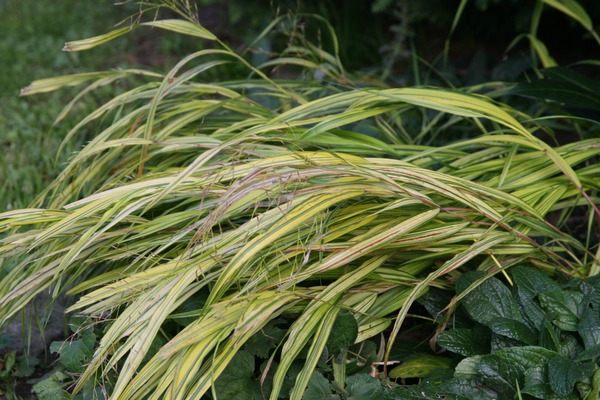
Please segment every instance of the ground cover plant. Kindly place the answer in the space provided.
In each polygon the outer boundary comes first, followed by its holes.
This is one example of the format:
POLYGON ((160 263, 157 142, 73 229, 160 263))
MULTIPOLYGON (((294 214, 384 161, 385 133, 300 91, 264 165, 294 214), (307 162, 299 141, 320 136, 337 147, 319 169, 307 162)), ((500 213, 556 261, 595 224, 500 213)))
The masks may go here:
MULTIPOLYGON (((488 286, 511 282, 507 268, 575 279, 597 274, 599 268, 597 231, 600 145, 594 120, 547 112, 560 108, 529 84, 489 83, 457 90, 423 86, 399 88, 362 84, 341 66, 336 39, 322 18, 303 17, 319 25, 331 45, 318 47, 302 39, 302 26, 295 17, 275 20, 295 36, 281 56, 254 66, 202 26, 187 2, 166 1, 147 7, 139 19, 108 34, 66 44, 69 51, 87 50, 138 29, 160 29, 196 37, 205 47, 183 58, 167 73, 129 69, 71 75, 34 81, 23 93, 34 94, 87 83, 83 93, 133 76, 142 81, 92 111, 65 136, 67 142, 87 129, 97 132, 31 207, 0 213, 1 253, 8 273, 0 283, 0 324, 8 322, 37 295, 46 292, 75 299, 68 311, 74 315, 72 340, 52 345, 63 368, 35 386, 39 396, 47 398, 89 397, 136 398, 393 398, 412 394, 388 379, 411 380, 454 367, 458 360, 417 347, 405 328, 422 318, 441 319, 441 329, 453 321, 456 308, 488 286), (415 315, 420 306, 427 308, 431 292, 452 293, 457 281, 461 292, 448 298, 430 317, 415 315), (213 81, 213 71, 233 63, 246 70, 246 79, 213 81), (540 137, 558 137, 567 130, 583 137, 573 142, 555 144, 540 137), (274 78, 273 70, 299 72, 301 79, 274 78), (416 347, 426 354, 410 358, 405 351, 416 347), (572 226, 574 215, 586 234, 572 226), (407 361, 396 367, 397 357, 407 361)), ((477 354, 456 353, 471 357, 458 363, 457 374, 432 390, 450 398, 492 398, 510 394, 465 366, 483 362, 477 354)), ((502 348, 533 343, 538 320, 520 320, 513 308, 505 325, 492 327, 465 306, 471 318, 502 338, 502 348)), ((582 353, 598 344, 596 335, 577 331, 587 342, 584 350, 571 346, 569 354, 551 350, 577 363, 582 353)), ((587 375, 596 369, 582 365, 583 373, 551 391, 560 395, 577 384, 595 385, 587 375)), ((564 78, 560 87, 581 82, 570 73, 555 69, 540 73, 564 78)), ((445 348, 457 352, 454 329, 441 334, 445 348)), ((556 325, 560 331, 573 332, 572 325, 556 325)), ((542 372, 529 371, 529 383, 542 372)), ((530 370, 523 365, 519 379, 530 370)))
MULTIPOLYGON (((537 399, 558 398, 564 399, 592 398, 597 397, 600 372, 597 363, 598 346, 596 338, 598 331, 598 280, 596 276, 586 280, 576 280, 563 287, 538 270, 516 266, 510 273, 512 278, 512 291, 498 279, 492 277, 464 298, 463 302, 467 315, 479 324, 455 320, 453 328, 441 333, 438 338, 438 344, 466 357, 456 366, 455 375, 460 376, 477 376, 482 382, 507 398, 514 398, 517 392, 537 399)), ((457 285, 457 291, 464 290, 480 272, 471 272, 462 276, 457 285)))

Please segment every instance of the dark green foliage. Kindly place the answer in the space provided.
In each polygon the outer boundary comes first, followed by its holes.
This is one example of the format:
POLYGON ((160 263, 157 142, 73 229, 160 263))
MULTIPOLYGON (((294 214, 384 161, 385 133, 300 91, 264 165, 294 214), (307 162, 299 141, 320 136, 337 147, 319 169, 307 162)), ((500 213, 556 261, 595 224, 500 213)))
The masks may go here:
POLYGON ((373 378, 366 374, 357 374, 348 377, 346 380, 346 389, 350 395, 347 399, 358 400, 376 400, 384 391, 382 387, 381 382, 373 378))
POLYGON ((276 348, 283 338, 285 334, 285 330, 277 326, 285 323, 285 321, 279 320, 274 320, 269 322, 263 331, 249 339, 245 346, 248 352, 257 357, 265 359, 269 357, 274 348, 276 348))
MULTIPOLYGON (((498 279, 490 279, 473 289, 463 302, 463 305, 472 319, 489 327, 493 333, 530 344, 535 340, 535 333, 526 323, 521 315, 517 301, 511 294, 509 290, 498 279)), ((480 276, 475 273, 463 277, 457 285, 457 289, 459 292, 465 289, 470 276, 480 276)))
POLYGON ((372 364, 380 359, 377 354, 378 349, 376 344, 372 341, 365 341, 351 347, 347 355, 348 359, 350 362, 346 368, 347 375, 362 374, 360 373, 366 374, 371 372, 372 364))
POLYGON ((600 84, 595 80, 573 70, 563 67, 552 67, 540 71, 543 76, 542 78, 520 83, 511 90, 511 94, 515 94, 553 102, 560 107, 566 108, 572 111, 579 109, 600 111, 600 84))
MULTIPOLYGON (((460 305, 466 309, 473 324, 472 328, 451 329, 439 335, 438 345, 458 354, 467 356, 456 367, 454 376, 478 380, 486 387, 496 392, 501 399, 512 399, 518 392, 540 399, 561 399, 578 398, 578 390, 587 390, 599 368, 596 363, 600 358, 598 347, 598 310, 600 306, 597 279, 580 280, 562 288, 540 271, 524 267, 515 267, 511 272, 512 284, 510 288, 496 277, 489 277, 466 295, 460 305), (481 325, 487 326, 489 342, 495 350, 490 354, 489 346, 484 344, 476 330, 482 330, 481 325)), ((466 290, 475 280, 485 278, 480 272, 466 273, 457 284, 457 291, 466 290)))
POLYGON ((342 351, 348 349, 355 342, 358 332, 358 324, 353 314, 346 310, 341 310, 338 314, 327 342, 328 351, 332 354, 337 355, 342 351))
POLYGON ((558 395, 567 396, 572 392, 574 385, 578 382, 584 382, 588 380, 591 375, 595 372, 595 365, 590 363, 582 364, 561 356, 556 356, 549 360, 548 365, 548 378, 552 391, 558 395))
POLYGON ((331 384, 319 371, 315 371, 310 379, 309 384, 304 394, 304 400, 339 400, 342 398, 338 395, 332 393, 331 384))
POLYGON ((479 354, 485 354, 490 352, 490 335, 488 330, 482 329, 472 329, 458 328, 442 332, 438 337, 437 341, 438 345, 452 352, 465 356, 471 356, 479 354))
POLYGON ((579 320, 578 315, 578 309, 583 299, 583 294, 559 291, 552 292, 543 292, 538 295, 540 304, 547 314, 552 322, 561 329, 567 331, 576 331, 577 329, 579 320))
POLYGON ((477 380, 465 378, 454 378, 440 382, 432 382, 424 381, 417 385, 399 387, 394 389, 395 399, 417 400, 428 399, 461 400, 497 400, 496 393, 478 384, 477 380))
POLYGON ((35 373, 37 368, 43 366, 41 360, 28 354, 22 350, 12 350, 10 343, 9 337, 0 333, 0 399, 10 399, 17 398, 20 394, 15 385, 15 381, 19 380, 24 381, 30 380, 35 373))
POLYGON ((66 400, 70 398, 69 394, 63 389, 64 384, 63 381, 67 379, 66 375, 60 372, 56 372, 47 378, 37 383, 33 387, 33 392, 37 395, 40 400, 66 400))
MULTIPOLYGON (((49 347, 50 352, 58 356, 58 360, 51 374, 45 376, 33 386, 33 390, 40 400, 68 399, 81 400, 105 400, 111 384, 111 380, 115 377, 115 372, 111 372, 108 379, 101 381, 89 381, 75 397, 70 395, 64 390, 73 386, 73 378, 81 374, 92 357, 95 349, 98 345, 98 338, 102 333, 102 325, 91 325, 88 319, 73 315, 69 320, 68 324, 73 334, 65 340, 52 342, 49 347)), ((157 337, 156 341, 160 341, 160 337, 157 337)))
POLYGON ((330 381, 319 371, 315 371, 303 396, 303 400, 391 400, 396 398, 394 391, 378 380, 366 374, 357 374, 349 376, 346 380, 346 385, 343 390, 330 381))
POLYGON ((215 389, 218 394, 218 398, 237 400, 261 400, 262 396, 259 383, 253 377, 255 366, 255 361, 253 355, 246 351, 241 351, 236 354, 234 358, 217 380, 215 384, 215 389))
POLYGON ((63 367, 73 372, 82 372, 87 362, 91 359, 96 341, 96 337, 92 330, 88 329, 81 335, 81 339, 71 340, 67 340, 63 342, 53 342, 50 346, 50 351, 53 353, 59 353, 60 355, 59 361, 63 367))

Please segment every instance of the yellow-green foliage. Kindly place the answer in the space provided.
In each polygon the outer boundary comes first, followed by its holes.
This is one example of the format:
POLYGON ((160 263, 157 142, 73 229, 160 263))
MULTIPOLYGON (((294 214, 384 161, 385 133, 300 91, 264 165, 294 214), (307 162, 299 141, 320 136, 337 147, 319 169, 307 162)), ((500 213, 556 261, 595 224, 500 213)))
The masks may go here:
MULTIPOLYGON (((201 398, 245 342, 269 322, 281 316, 294 320, 282 341, 270 399, 277 399, 289 367, 303 349, 307 357, 290 396, 301 399, 340 309, 350 310, 358 321, 358 343, 387 330, 390 347, 414 301, 432 286, 447 288, 463 270, 479 269, 492 275, 519 263, 580 276, 597 271, 588 248, 549 224, 544 216, 598 203, 599 166, 589 162, 600 154, 599 139, 553 148, 533 135, 541 126, 498 100, 499 92, 487 87, 462 89, 353 87, 333 52, 318 66, 334 84, 271 79, 220 43, 185 12, 186 22, 156 21, 139 23, 213 40, 218 47, 190 54, 165 75, 134 70, 63 77, 33 83, 27 90, 30 94, 88 81, 99 86, 133 74, 144 75, 148 82, 121 94, 93 112, 69 133, 68 138, 101 117, 110 122, 72 159, 35 208, 0 213, 0 231, 9 233, 0 246, 0 255, 21 260, 0 284, 0 323, 5 323, 37 294, 49 289, 56 295, 66 292, 78 300, 69 310, 108 321, 99 345, 74 390, 118 367, 118 379, 111 387, 113 399, 201 398), (445 129, 465 130, 470 139, 434 148, 400 139, 404 113, 423 112, 425 120, 420 131, 408 132, 410 138, 423 137, 445 129), (208 293, 205 303, 187 314, 195 320, 168 340, 149 360, 144 360, 163 326, 183 303, 202 290, 208 293), (243 81, 204 83, 201 73, 230 61, 245 63, 253 77, 243 81)), ((123 29, 104 36, 67 45, 70 50, 87 48, 126 33, 123 29)))

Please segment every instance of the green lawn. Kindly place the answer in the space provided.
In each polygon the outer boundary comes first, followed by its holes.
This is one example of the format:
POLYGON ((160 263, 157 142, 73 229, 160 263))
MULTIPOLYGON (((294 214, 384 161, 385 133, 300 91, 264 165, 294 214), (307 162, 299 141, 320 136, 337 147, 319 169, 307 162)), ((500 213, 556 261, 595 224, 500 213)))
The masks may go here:
POLYGON ((164 65, 164 58, 157 60, 147 56, 150 48, 158 47, 155 51, 177 51, 177 46, 162 40, 156 45, 143 36, 138 36, 138 42, 119 40, 90 52, 70 53, 61 50, 66 41, 80 39, 104 33, 136 11, 135 4, 122 7, 112 6, 113 1, 105 0, 83 3, 77 0, 43 2, 32 0, 5 0, 0 3, 0 211, 26 207, 56 175, 61 165, 87 138, 79 137, 67 144, 59 154, 60 143, 74 122, 101 100, 102 94, 96 94, 77 108, 72 116, 57 126, 53 126, 53 121, 75 91, 63 90, 57 93, 27 97, 19 97, 20 89, 37 79, 77 72, 97 70, 143 64, 164 65))

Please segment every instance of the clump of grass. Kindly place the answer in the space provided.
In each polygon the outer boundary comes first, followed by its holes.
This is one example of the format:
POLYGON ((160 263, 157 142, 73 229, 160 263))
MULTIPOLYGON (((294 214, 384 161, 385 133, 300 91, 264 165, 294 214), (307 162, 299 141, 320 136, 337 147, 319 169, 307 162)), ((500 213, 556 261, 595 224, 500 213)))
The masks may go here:
MULTIPOLYGON (((75 392, 94 379, 115 398, 201 398, 248 339, 278 317, 290 321, 279 350, 273 353, 272 399, 277 399, 291 365, 303 351, 307 355, 289 396, 301 398, 341 309, 350 311, 358 325, 357 343, 386 332, 388 354, 411 305, 431 287, 448 288, 463 271, 476 269, 487 272, 471 288, 514 265, 526 265, 580 277, 597 268, 589 243, 581 243, 544 219, 550 212, 569 214, 577 206, 587 207, 594 216, 600 182, 596 160, 600 152, 598 139, 555 148, 533 135, 542 126, 496 99, 497 88, 450 90, 431 88, 355 88, 339 62, 335 45, 330 53, 318 48, 292 49, 297 54, 317 52, 322 63, 303 63, 299 57, 267 62, 266 67, 287 63, 318 69, 327 82, 274 80, 235 53, 199 24, 185 2, 163 2, 164 6, 184 19, 151 19, 136 26, 171 30, 209 41, 214 45, 187 56, 165 75, 133 69, 36 81, 26 91, 31 94, 86 81, 98 86, 141 75, 146 82, 123 92, 92 112, 70 131, 67 138, 101 120, 105 121, 93 139, 72 159, 55 182, 42 194, 36 207, 0 213, 0 232, 9 232, 0 249, 2 256, 22 259, 0 284, 0 323, 5 323, 40 292, 66 293, 78 299, 69 310, 88 316, 105 326, 98 347, 75 387, 75 392), (231 61, 246 67, 250 79, 206 83, 203 74, 231 61), (418 139, 450 129, 464 130, 471 139, 438 147, 423 146, 418 139), (406 131, 401 118, 420 112, 425 123, 416 131, 406 131), (191 321, 181 328, 167 327, 184 306, 191 321), (116 381, 107 381, 113 368, 120 372, 116 381)), ((92 48, 128 31, 124 30, 67 45, 72 50, 92 48)))

